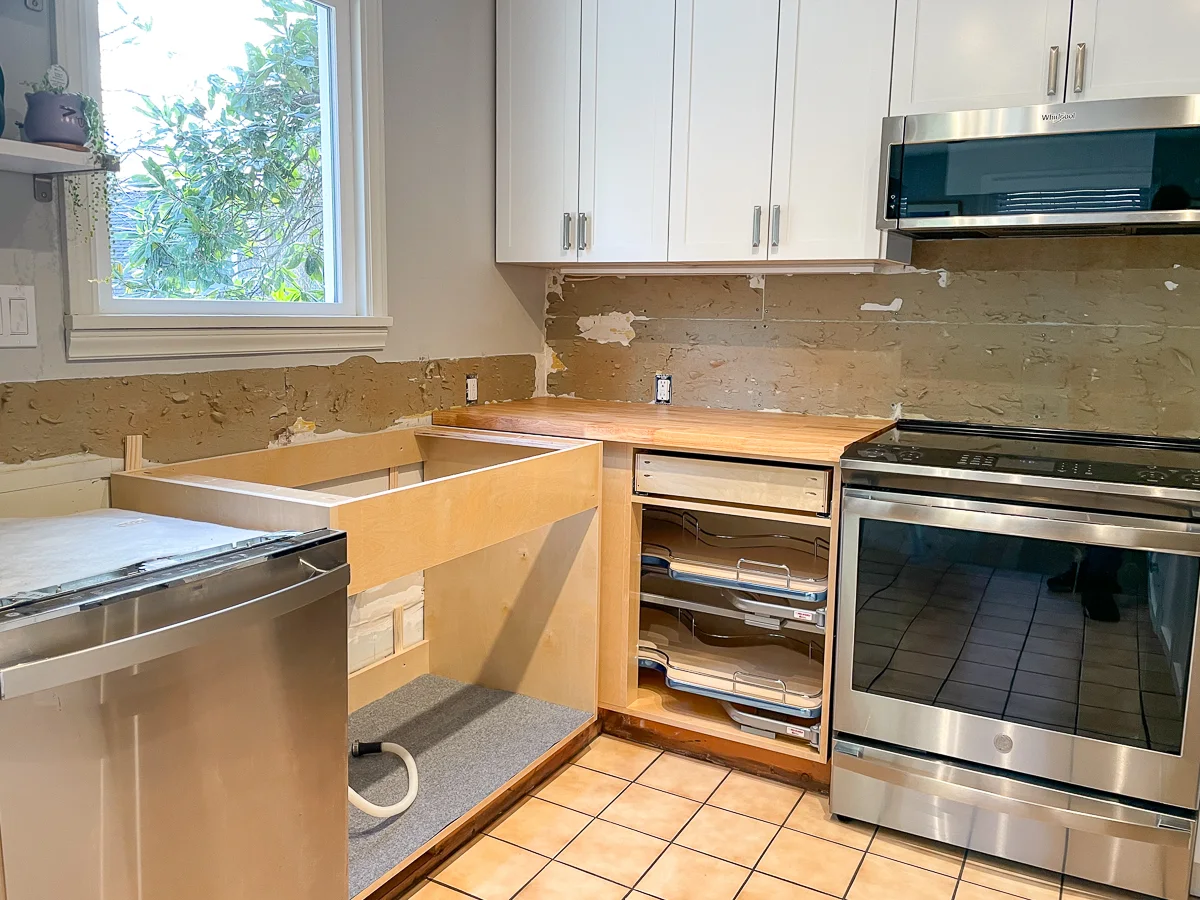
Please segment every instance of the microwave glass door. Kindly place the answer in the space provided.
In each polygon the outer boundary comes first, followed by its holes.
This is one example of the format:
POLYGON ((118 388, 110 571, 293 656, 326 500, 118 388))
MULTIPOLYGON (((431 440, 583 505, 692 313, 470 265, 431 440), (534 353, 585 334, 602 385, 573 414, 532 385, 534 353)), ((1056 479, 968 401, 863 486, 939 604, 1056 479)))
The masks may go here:
POLYGON ((1200 574, 1200 561, 1196 557, 863 517, 859 523, 856 568, 856 609, 853 627, 853 690, 1164 753, 1180 755, 1200 574))
POLYGON ((890 219, 980 217, 1086 213, 1095 214, 1200 209, 1200 127, 1010 137, 898 145, 892 148, 888 215, 890 219))

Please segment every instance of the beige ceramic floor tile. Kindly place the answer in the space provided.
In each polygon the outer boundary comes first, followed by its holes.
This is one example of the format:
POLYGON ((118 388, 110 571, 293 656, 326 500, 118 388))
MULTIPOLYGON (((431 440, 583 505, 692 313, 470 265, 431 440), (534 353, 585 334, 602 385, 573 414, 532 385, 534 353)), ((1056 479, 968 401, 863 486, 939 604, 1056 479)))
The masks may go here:
POLYGON ((708 799, 730 770, 725 768, 664 752, 636 781, 640 783, 699 802, 704 802, 708 799))
POLYGON ((459 892, 433 882, 424 882, 408 894, 403 895, 402 900, 466 900, 466 895, 459 892))
POLYGON ((536 796, 553 803, 593 816, 598 814, 626 788, 628 782, 583 767, 572 765, 563 770, 536 792, 536 796))
POLYGON ((972 852, 968 854, 962 875, 962 880, 987 887, 1030 900, 1059 900, 1061 875, 972 852))
POLYGON ((711 806, 704 806, 695 815, 676 839, 675 843, 749 868, 753 868, 779 829, 769 823, 711 806))
POLYGON ((847 896, 848 900, 952 900, 957 883, 956 879, 889 859, 868 854, 862 863, 847 896))
POLYGON ((533 797, 528 797, 524 802, 489 830, 489 834, 547 857, 554 857, 583 830, 591 820, 588 815, 533 797))
POLYGON ((615 738, 607 735, 601 735, 592 743, 576 761, 578 765, 631 781, 636 780, 660 754, 658 750, 615 738))
POLYGON ((930 870, 943 875, 957 878, 961 871, 965 855, 964 849, 881 828, 877 832, 869 848, 869 853, 930 870))
POLYGON ((517 896, 517 900, 586 900, 622 900, 628 892, 626 888, 558 862, 550 862, 517 896))
POLYGON ((808 791, 801 799, 785 823, 786 827, 850 846, 863 851, 870 845, 875 829, 873 825, 857 822, 843 823, 833 818, 829 811, 828 796, 808 791))
POLYGON ((1008 894, 961 880, 958 885, 954 900, 1013 900, 1013 895, 1008 894))
POLYGON ((734 900, 750 873, 749 870, 673 844, 667 849, 637 886, 639 891, 664 900, 734 900))
POLYGON ((562 862, 632 888, 668 845, 666 841, 602 820, 594 820, 558 857, 562 862))
POLYGON ((700 803, 637 784, 633 784, 600 814, 601 819, 619 824, 668 841, 673 840, 700 807, 700 803))
POLYGON ((864 855, 862 851, 786 828, 780 830, 757 866, 758 871, 839 897, 844 896, 864 855))
POLYGON ((709 799, 707 803, 730 811, 753 817, 778 825, 783 824, 804 792, 796 788, 738 772, 731 772, 709 799))
POLYGON ((795 884, 766 875, 760 872, 753 872, 736 900, 829 900, 829 896, 795 884))
POLYGON ((438 882, 483 900, 511 900, 549 861, 538 855, 488 836, 484 835, 456 857, 432 878, 438 882))
POLYGON ((1063 883, 1062 896, 1063 900, 1141 900, 1144 896, 1105 885, 1069 877, 1065 877, 1063 883))

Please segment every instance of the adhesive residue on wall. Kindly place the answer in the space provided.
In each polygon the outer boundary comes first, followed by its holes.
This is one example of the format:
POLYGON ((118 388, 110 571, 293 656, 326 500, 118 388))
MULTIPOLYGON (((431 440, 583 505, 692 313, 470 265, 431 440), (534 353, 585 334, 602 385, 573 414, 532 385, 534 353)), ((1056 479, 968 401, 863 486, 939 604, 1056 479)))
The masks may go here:
POLYGON ((633 321, 648 321, 648 317, 637 315, 631 312, 626 312, 582 317, 578 318, 579 338, 603 344, 617 343, 627 347, 636 337, 636 333, 632 326, 633 321))

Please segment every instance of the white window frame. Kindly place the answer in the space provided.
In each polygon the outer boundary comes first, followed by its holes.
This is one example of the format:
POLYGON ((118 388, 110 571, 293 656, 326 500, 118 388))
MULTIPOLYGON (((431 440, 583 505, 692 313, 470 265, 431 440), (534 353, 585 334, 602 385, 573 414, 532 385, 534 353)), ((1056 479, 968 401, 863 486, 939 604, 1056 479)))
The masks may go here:
MULTIPOLYGON (((63 229, 68 291, 67 354, 70 360, 223 356, 293 352, 382 350, 392 321, 386 310, 385 167, 383 148, 382 0, 319 0, 331 19, 337 101, 333 113, 334 128, 325 130, 339 175, 336 224, 326 230, 327 273, 334 272, 338 304, 247 303, 174 300, 116 300, 112 299, 108 221, 102 216, 90 241, 72 233, 63 203, 63 229)), ((101 95, 98 0, 60 0, 56 5, 57 61, 67 69, 77 90, 97 98, 101 95)))

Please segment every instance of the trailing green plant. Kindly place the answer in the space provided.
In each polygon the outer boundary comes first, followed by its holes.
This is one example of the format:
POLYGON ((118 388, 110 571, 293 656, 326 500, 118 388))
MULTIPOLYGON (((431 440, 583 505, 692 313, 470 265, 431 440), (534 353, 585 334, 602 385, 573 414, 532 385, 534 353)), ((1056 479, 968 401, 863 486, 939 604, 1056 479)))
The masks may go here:
POLYGON ((68 176, 63 180, 71 217, 72 235, 86 243, 94 239, 99 221, 108 219, 110 210, 110 189, 115 183, 116 175, 108 170, 111 157, 111 139, 105 128, 100 104, 93 98, 85 95, 81 97, 88 138, 87 146, 97 170, 68 176))

